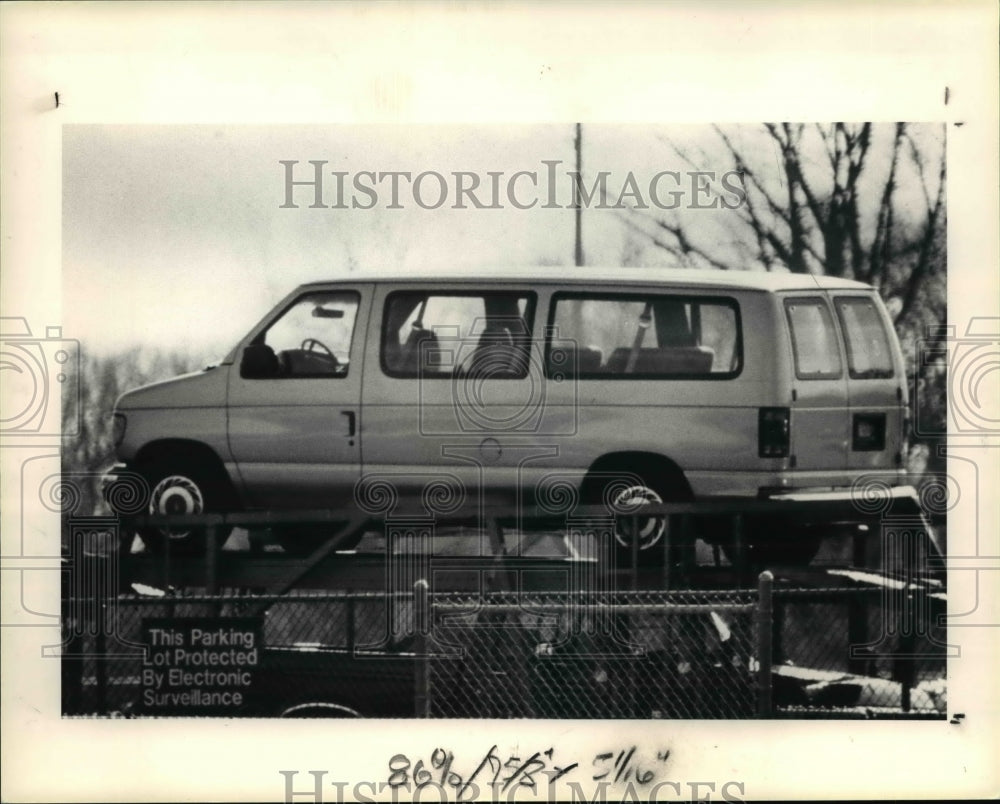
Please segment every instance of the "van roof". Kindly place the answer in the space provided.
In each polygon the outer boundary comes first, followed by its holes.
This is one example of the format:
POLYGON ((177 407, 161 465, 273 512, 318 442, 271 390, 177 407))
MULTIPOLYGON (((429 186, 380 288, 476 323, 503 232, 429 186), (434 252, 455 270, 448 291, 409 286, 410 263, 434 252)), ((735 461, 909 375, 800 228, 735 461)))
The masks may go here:
POLYGON ((351 272, 335 279, 310 283, 305 288, 335 283, 365 281, 419 283, 447 281, 451 282, 504 284, 522 282, 537 284, 584 285, 590 284, 627 285, 631 284, 700 287, 718 289, 748 289, 762 291, 833 289, 869 289, 868 285, 853 280, 802 273, 754 271, 750 270, 676 269, 620 267, 605 267, 534 266, 530 267, 498 267, 494 269, 424 268, 402 271, 398 267, 381 271, 351 272))

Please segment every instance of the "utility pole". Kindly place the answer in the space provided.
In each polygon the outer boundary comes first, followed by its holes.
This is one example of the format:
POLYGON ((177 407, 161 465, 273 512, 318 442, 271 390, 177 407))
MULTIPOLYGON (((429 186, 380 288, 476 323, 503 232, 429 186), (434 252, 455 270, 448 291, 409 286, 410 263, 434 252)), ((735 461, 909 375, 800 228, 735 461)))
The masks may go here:
POLYGON ((574 188, 575 224, 575 265, 581 268, 584 264, 584 259, 582 241, 582 201, 581 197, 582 171, 582 150, 581 145, 582 139, 581 124, 577 123, 575 127, 575 138, 576 174, 577 178, 574 188))

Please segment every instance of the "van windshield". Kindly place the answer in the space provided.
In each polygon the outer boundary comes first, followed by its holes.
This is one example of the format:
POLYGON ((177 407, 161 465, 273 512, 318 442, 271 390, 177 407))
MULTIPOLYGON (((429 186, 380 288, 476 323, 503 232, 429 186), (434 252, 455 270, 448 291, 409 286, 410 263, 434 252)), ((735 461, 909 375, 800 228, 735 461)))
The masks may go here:
POLYGON ((347 375, 353 332, 360 296, 354 291, 338 292, 310 292, 300 297, 258 337, 257 341, 271 347, 281 367, 281 375, 288 377, 342 377, 347 375))

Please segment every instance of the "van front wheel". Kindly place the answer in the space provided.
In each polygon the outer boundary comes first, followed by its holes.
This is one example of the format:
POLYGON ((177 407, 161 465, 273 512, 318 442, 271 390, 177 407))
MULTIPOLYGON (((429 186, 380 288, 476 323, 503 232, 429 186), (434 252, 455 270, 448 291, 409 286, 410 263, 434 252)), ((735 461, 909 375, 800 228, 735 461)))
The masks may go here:
MULTIPOLYGON (((199 468, 170 466, 157 462, 143 472, 151 489, 148 513, 156 515, 192 515, 221 510, 222 486, 207 472, 199 468)), ((197 555, 205 552, 207 541, 206 528, 185 526, 172 528, 143 527, 139 529, 139 535, 149 552, 161 553, 168 549, 174 554, 197 555)), ((220 526, 217 531, 217 543, 220 547, 231 533, 232 526, 220 526)))

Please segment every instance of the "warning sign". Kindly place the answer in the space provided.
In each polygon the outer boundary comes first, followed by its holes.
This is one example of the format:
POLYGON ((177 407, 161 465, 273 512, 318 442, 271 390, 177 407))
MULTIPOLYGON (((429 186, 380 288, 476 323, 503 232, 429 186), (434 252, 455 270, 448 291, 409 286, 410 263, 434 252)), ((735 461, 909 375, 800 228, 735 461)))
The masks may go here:
POLYGON ((245 704, 262 656, 261 624, 257 618, 160 618, 143 620, 143 635, 147 650, 141 673, 142 709, 149 714, 182 716, 203 715, 238 715, 245 704))

